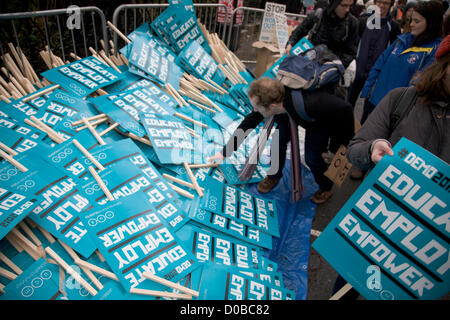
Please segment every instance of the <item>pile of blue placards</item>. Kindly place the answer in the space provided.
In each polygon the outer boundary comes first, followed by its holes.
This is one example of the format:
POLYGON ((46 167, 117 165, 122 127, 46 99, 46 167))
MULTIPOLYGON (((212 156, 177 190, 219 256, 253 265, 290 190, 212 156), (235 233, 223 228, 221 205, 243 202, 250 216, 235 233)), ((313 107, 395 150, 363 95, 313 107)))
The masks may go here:
MULTIPOLYGON (((220 150, 238 125, 252 109, 246 93, 249 84, 233 85, 211 56, 211 48, 198 23, 192 1, 171 1, 170 6, 150 24, 145 23, 129 35, 130 43, 120 50, 129 63, 115 68, 92 56, 53 68, 41 74, 51 85, 9 103, 0 100, 0 139, 8 152, 0 164, 0 299, 38 300, 169 299, 296 299, 296 293, 286 288, 276 263, 264 255, 280 235, 277 202, 245 191, 245 184, 261 181, 269 168, 269 163, 260 163, 249 181, 239 181, 238 173, 259 134, 261 126, 254 131, 229 160, 218 166, 208 166, 208 158, 220 150), (178 93, 187 103, 182 103, 168 86, 178 91, 184 74, 212 85, 198 90, 204 98, 219 107, 215 110, 200 107, 188 96, 178 93)), ((245 71, 245 80, 252 81, 250 73, 245 71)), ((270 154, 267 143, 265 154, 270 154)))

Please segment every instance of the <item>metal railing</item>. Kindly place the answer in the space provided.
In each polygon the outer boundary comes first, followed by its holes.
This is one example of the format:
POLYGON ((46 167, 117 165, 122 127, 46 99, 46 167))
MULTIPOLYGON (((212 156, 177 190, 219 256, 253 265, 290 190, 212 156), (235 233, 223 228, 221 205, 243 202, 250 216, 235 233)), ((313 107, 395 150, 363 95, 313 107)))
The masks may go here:
MULTIPOLYGON (((21 50, 24 47, 26 55, 34 55, 40 50, 48 50, 56 52, 62 57, 63 61, 67 61, 68 53, 71 52, 78 56, 85 57, 91 55, 88 48, 92 46, 98 53, 100 41, 102 38, 105 51, 109 54, 108 38, 104 13, 99 8, 92 6, 87 7, 78 7, 73 11, 66 9, 60 9, 30 12, 25 12, 0 14, 0 55, 4 55, 3 47, 5 43, 11 43, 21 50), (75 23, 72 29, 67 26, 67 22, 70 17, 74 18, 75 23), (24 41, 28 41, 25 46, 24 41)), ((32 57, 32 60, 38 60, 38 57, 32 57)))
MULTIPOLYGON (((151 23, 161 12, 169 6, 167 2, 166 4, 125 4, 116 8, 113 14, 113 19, 112 23, 123 33, 127 35, 145 22, 151 23)), ((221 23, 217 20, 219 9, 223 10, 226 17, 228 13, 228 9, 225 5, 221 4, 196 3, 194 6, 197 17, 203 25, 204 24, 208 31, 217 33, 222 40, 226 39, 226 35, 227 27, 225 23, 221 23)), ((118 43, 119 39, 115 32, 113 36, 114 49, 119 50, 118 43)))

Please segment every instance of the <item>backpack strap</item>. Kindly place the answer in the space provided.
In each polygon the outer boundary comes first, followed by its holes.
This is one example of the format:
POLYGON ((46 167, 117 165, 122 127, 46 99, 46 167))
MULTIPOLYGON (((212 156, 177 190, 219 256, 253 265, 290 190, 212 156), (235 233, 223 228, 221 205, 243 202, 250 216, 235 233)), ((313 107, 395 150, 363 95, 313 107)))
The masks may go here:
POLYGON ((391 133, 393 132, 404 117, 409 113, 416 101, 417 97, 417 91, 415 86, 411 86, 404 89, 402 93, 397 99, 395 103, 394 107, 390 115, 390 127, 391 133))

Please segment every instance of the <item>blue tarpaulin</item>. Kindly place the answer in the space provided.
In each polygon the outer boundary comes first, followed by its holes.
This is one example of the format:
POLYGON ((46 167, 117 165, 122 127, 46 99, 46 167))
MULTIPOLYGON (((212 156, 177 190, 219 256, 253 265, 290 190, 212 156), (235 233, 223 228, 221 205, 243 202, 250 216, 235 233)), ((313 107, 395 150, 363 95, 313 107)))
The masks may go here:
POLYGON ((290 203, 291 183, 290 171, 291 169, 291 161, 287 159, 283 171, 283 177, 273 190, 268 193, 263 195, 258 192, 256 183, 248 185, 247 190, 256 195, 262 196, 266 198, 276 200, 280 232, 280 238, 273 238, 273 245, 272 250, 266 252, 265 256, 278 264, 278 271, 283 274, 284 286, 289 289, 295 291, 297 300, 306 300, 307 296, 308 282, 308 267, 310 248, 310 240, 311 226, 316 209, 316 205, 309 199, 317 189, 312 173, 308 168, 302 165, 302 175, 304 188, 303 199, 295 203, 290 203))

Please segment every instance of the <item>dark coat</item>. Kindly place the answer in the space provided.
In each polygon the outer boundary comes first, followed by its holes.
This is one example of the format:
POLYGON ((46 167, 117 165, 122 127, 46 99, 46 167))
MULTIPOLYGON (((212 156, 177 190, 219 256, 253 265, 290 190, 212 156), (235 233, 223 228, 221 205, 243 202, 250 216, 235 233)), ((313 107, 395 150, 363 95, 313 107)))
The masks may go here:
MULTIPOLYGON (((356 56, 358 36, 358 21, 353 15, 349 14, 343 19, 335 18, 334 11, 342 0, 333 0, 323 13, 320 25, 316 33, 312 35, 310 41, 313 45, 326 44, 330 50, 338 56, 346 68, 356 56)), ((312 11, 292 33, 288 41, 288 44, 294 45, 305 36, 306 36, 313 27, 317 19, 315 17, 312 11)))
POLYGON ((347 152, 347 157, 351 163, 363 170, 369 169, 375 165, 371 162, 370 148, 373 141, 377 139, 387 139, 393 147, 402 137, 409 139, 448 163, 450 162, 450 135, 448 131, 450 127, 450 102, 437 101, 429 105, 425 105, 417 101, 410 111, 397 126, 393 132, 390 127, 390 116, 396 101, 402 92, 403 88, 396 88, 383 98, 351 141, 350 141, 347 152))
POLYGON ((356 61, 357 68, 356 71, 356 79, 363 81, 368 77, 370 71, 380 54, 395 41, 397 37, 401 32, 400 26, 398 22, 392 20, 391 16, 389 15, 385 18, 381 19, 380 24, 380 29, 375 28, 371 29, 367 27, 367 21, 371 14, 365 14, 359 18, 359 33, 360 39, 356 61))

